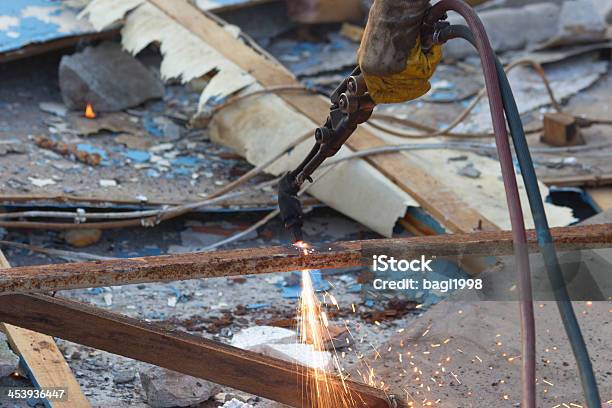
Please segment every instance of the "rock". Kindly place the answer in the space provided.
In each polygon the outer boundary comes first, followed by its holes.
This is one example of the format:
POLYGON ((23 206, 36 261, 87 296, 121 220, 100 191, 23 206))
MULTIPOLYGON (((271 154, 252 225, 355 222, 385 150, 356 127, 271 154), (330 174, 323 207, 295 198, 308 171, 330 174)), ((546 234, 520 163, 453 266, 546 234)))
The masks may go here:
POLYGON ((120 370, 115 372, 113 378, 113 382, 116 384, 125 384, 134 381, 136 373, 133 369, 128 369, 124 370, 120 370))
POLYGON ((19 362, 19 358, 9 347, 6 336, 0 332, 0 378, 5 377, 16 371, 18 368, 19 362))
MULTIPOLYGON (((573 0, 564 2, 552 1, 525 5, 521 7, 511 7, 488 9, 479 13, 495 51, 503 52, 528 48, 542 48, 585 43, 605 40, 606 31, 606 20, 612 24, 612 0, 573 0)), ((443 55, 450 58, 459 59, 477 54, 471 45, 461 40, 453 40, 446 44, 443 55)), ((449 21, 454 24, 464 24, 463 19, 457 15, 451 15, 449 21)))
POLYGON ((99 241, 102 235, 102 230, 96 229, 72 229, 74 230, 69 230, 64 233, 64 240, 69 244, 74 247, 79 248, 87 247, 96 243, 99 241))
POLYGON ((11 153, 25 153, 26 149, 23 143, 22 143, 17 140, 0 140, 0 156, 2 156, 11 153))
POLYGON ((95 47, 88 47, 82 52, 63 57, 60 63, 59 72, 59 80, 62 97, 66 106, 71 109, 83 111, 89 102, 97 112, 108 112, 119 111, 139 105, 147 100, 161 98, 164 94, 164 87, 160 80, 142 64, 128 53, 124 52, 119 44, 107 42, 95 47))
POLYGON ((476 168, 475 167, 473 163, 470 163, 458 171, 458 174, 465 177, 476 179, 480 177, 481 176, 481 172, 476 168))
POLYGON ((99 180, 99 185, 102 187, 113 187, 117 186, 117 181, 113 179, 103 179, 99 180))
POLYGON ((231 393, 222 392, 214 396, 214 401, 221 403, 225 403, 235 399, 240 402, 247 403, 252 399, 257 397, 247 394, 239 394, 235 391, 231 393))
POLYGON ((282 328, 269 326, 257 326, 243 330, 235 335, 232 341, 232 345, 239 348, 256 352, 268 356, 281 359, 289 362, 296 363, 315 368, 331 369, 332 358, 330 353, 326 351, 314 351, 311 345, 297 343, 297 336, 294 331, 282 328))
POLYGON ((600 5, 603 16, 608 24, 612 24, 612 0, 600 0, 600 5))
POLYGON ((39 108, 44 112, 49 113, 55 115, 59 117, 64 117, 67 115, 68 111, 67 107, 63 104, 54 102, 39 102, 39 108))
POLYGON ((57 183, 52 179, 43 179, 29 176, 28 179, 34 186, 39 187, 45 187, 50 185, 54 185, 57 183))
POLYGON ((202 403, 208 400, 220 391, 220 387, 210 382, 178 373, 158 367, 151 367, 150 369, 139 373, 143 388, 146 394, 146 399, 149 405, 154 408, 186 407, 202 403))
POLYGON ((254 408, 253 405, 248 404, 238 400, 234 398, 230 401, 226 402, 222 407, 223 408, 254 408))
POLYGON ((287 329, 269 326, 257 326, 245 329, 236 334, 232 340, 232 346, 246 350, 247 350, 261 353, 264 346, 272 344, 287 344, 297 342, 297 336, 295 332, 287 329))
POLYGON ((333 362, 331 353, 327 351, 315 351, 311 345, 295 343, 293 344, 269 344, 262 347, 260 353, 270 357, 277 358, 288 362, 295 363, 308 367, 331 371, 333 362))
MULTIPOLYGON (((521 8, 502 8, 483 11, 479 15, 483 22, 495 51, 502 52, 521 49, 534 46, 547 41, 557 33, 557 28, 562 7, 558 5, 547 3, 529 5, 521 8)), ((458 59, 477 54, 475 49, 464 40, 451 40, 444 48, 444 55, 451 58, 458 59)), ((453 24, 465 24, 464 20, 457 15, 452 15, 448 20, 453 24)))
POLYGON ((601 0, 575 0, 563 2, 558 26, 558 32, 551 42, 551 46, 567 45, 600 41, 605 39, 607 30, 605 22, 605 18, 599 4, 601 0))

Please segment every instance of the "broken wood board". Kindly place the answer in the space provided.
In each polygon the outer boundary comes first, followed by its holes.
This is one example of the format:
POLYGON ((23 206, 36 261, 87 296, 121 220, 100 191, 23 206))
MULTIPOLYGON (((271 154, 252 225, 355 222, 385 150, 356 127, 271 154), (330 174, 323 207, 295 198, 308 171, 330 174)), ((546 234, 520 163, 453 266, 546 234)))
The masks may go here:
POLYGON ((612 174, 591 174, 587 175, 580 175, 560 177, 550 176, 543 177, 542 180, 547 186, 564 187, 593 187, 593 188, 612 185, 612 174))
MULTIPOLYGON (((303 392, 315 374, 312 369, 237 348, 197 336, 168 330, 157 325, 137 320, 73 301, 41 295, 9 295, 0 297, 0 319, 25 326, 77 343, 152 364, 195 377, 204 379, 295 407, 308 408, 318 405, 310 398, 317 393, 303 392)), ((345 386, 358 404, 372 408, 386 408, 390 405, 385 391, 330 375, 326 386, 341 389, 345 386)), ((398 404, 406 405, 398 400, 398 404)))
MULTIPOLYGON (((62 400, 46 400, 48 408, 90 408, 91 406, 82 392, 78 383, 52 337, 5 323, 0 323, 0 330, 5 333, 14 352, 20 356, 20 362, 37 389, 49 389, 53 388, 64 389, 66 393, 66 398, 62 400)), ((0 269, 12 268, 4 255, 0 250, 0 269)))
MULTIPOLYGON (((312 188, 312 194, 322 201, 385 236, 390 236, 397 219, 403 216, 407 206, 420 205, 450 232, 466 232, 480 229, 489 230, 501 227, 473 208, 471 203, 480 201, 481 192, 463 199, 455 191, 455 186, 447 183, 447 176, 433 177, 429 174, 432 167, 442 163, 420 163, 410 154, 393 153, 388 155, 343 163, 312 188), (387 203, 383 210, 371 205, 372 201, 387 203)), ((201 109, 210 100, 226 97, 243 88, 249 90, 281 85, 297 85, 295 77, 275 61, 268 59, 240 41, 231 33, 185 1, 150 0, 127 16, 124 41, 133 52, 157 38, 153 33, 129 32, 130 18, 135 26, 137 21, 154 21, 173 32, 167 38, 169 50, 172 46, 173 38, 180 32, 189 37, 195 50, 196 44, 193 36, 200 40, 197 44, 211 59, 207 64, 223 68, 204 91, 201 100, 201 109), (252 79, 246 80, 244 75, 249 75, 252 79), (215 78, 221 79, 213 85, 215 78), (244 85, 241 89, 234 84, 244 85)), ((253 164, 257 164, 302 134, 305 129, 313 129, 323 123, 329 111, 329 102, 321 97, 312 95, 293 94, 280 96, 266 95, 249 98, 248 102, 235 104, 215 115, 210 126, 211 134, 214 140, 241 150, 253 164)), ((350 151, 383 146, 386 142, 363 126, 349 140, 341 155, 350 151)), ((295 167, 303 157, 296 154, 308 150, 309 143, 296 147, 291 160, 286 158, 275 167, 276 174, 295 167)), ((188 68, 191 60, 181 60, 181 74, 192 72, 188 68)), ((569 209, 564 220, 552 225, 567 225, 571 220, 569 209)), ((90 20, 111 20, 90 13, 90 20)), ((170 56, 172 65, 181 59, 180 55, 170 56)), ((102 5, 110 0, 95 0, 96 4, 102 5)), ((503 202, 499 195, 496 190, 495 199, 503 202)))
MULTIPOLYGON (((439 180, 443 180, 443 184, 453 191, 461 192, 461 196, 465 198, 473 209, 502 230, 511 230, 511 224, 509 219, 504 186, 501 180, 501 169, 497 160, 473 152, 459 151, 448 149, 439 149, 430 151, 414 151, 398 153, 412 159, 416 165, 426 168, 430 177, 439 180), (469 163, 481 174, 476 178, 472 178, 461 175, 459 171, 469 163)), ((544 201, 544 206, 550 226, 556 227, 568 225, 576 221, 570 208, 557 206, 544 201)), ((516 174, 526 228, 533 228, 534 225, 523 180, 520 174, 516 174)), ((444 138, 434 138, 414 140, 409 140, 385 134, 371 129, 390 144, 431 143, 444 143, 444 138)), ((545 182, 539 182, 541 196, 545 199, 549 194, 549 190, 545 182)))
POLYGON ((273 2, 282 0, 195 0, 195 5, 202 10, 207 11, 211 11, 217 13, 225 12, 241 8, 248 7, 253 7, 259 5, 273 2))
POLYGON ((607 187, 605 188, 590 188, 585 191, 590 195, 595 204, 600 208, 598 209, 604 212, 612 210, 612 187, 607 187))
MULTIPOLYGON (((323 269, 367 266, 371 265, 371 258, 364 253, 385 253, 400 259, 410 259, 423 256, 450 257, 462 257, 470 255, 493 256, 513 254, 514 249, 511 231, 494 231, 473 233, 375 240, 341 242, 333 244, 325 244, 305 257, 299 249, 292 246, 244 249, 223 251, 179 254, 139 258, 102 260, 93 262, 20 267, 0 271, 0 293, 30 293, 82 288, 112 286, 153 282, 164 282, 203 278, 272 273, 309 269, 323 269)), ((555 228, 551 230, 555 245, 560 251, 590 248, 607 248, 612 246, 612 224, 590 226, 555 228)), ((530 251, 539 252, 535 231, 529 230, 528 243, 530 251)))

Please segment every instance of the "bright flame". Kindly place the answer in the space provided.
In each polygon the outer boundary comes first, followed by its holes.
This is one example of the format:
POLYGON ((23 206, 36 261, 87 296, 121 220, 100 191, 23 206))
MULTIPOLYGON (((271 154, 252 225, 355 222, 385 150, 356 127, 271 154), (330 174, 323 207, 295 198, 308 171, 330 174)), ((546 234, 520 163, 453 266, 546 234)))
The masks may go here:
POLYGON ((93 109, 93 107, 89 102, 86 106, 84 114, 85 117, 89 119, 95 119, 97 115, 93 109))
MULTIPOLYGON (((348 408, 356 406, 356 402, 352 397, 350 391, 346 385, 336 353, 334 353, 333 361, 341 380, 341 385, 335 377, 324 368, 329 365, 325 353, 325 336, 323 331, 329 326, 326 313, 321 308, 321 304, 315 292, 311 275, 309 270, 302 270, 302 289, 299 310, 299 337, 301 343, 311 345, 313 368, 307 374, 307 384, 302 385, 310 400, 316 408, 348 408)), ((307 244, 301 243, 303 247, 307 249, 307 244)), ((327 338, 331 337, 327 332, 327 338)))

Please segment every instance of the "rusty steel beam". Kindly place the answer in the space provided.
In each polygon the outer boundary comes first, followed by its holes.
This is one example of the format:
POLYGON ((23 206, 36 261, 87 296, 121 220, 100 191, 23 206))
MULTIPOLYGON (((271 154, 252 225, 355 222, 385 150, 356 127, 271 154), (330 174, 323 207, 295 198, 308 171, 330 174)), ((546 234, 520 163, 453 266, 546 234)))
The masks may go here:
MULTIPOLYGON (((0 320, 25 328, 105 351, 152 364, 185 374, 210 381, 279 402, 293 407, 306 408, 317 406, 316 402, 310 400, 311 394, 306 387, 312 383, 312 370, 298 365, 236 348, 225 344, 185 333, 168 330, 157 325, 116 314, 88 305, 64 299, 40 295, 17 295, 0 295, 0 320)), ((359 383, 330 376, 328 384, 335 389, 341 389, 346 385, 356 403, 355 407, 387 408, 391 406, 384 391, 359 383)), ((398 400, 396 406, 407 406, 398 400)))
MULTIPOLYGON (((475 233, 347 242, 324 245, 306 257, 294 247, 275 247, 185 254, 80 263, 19 267, 0 271, 0 293, 26 293, 45 292, 70 289, 182 280, 291 271, 305 269, 318 269, 363 266, 369 263, 364 254, 374 253, 391 255, 407 259, 420 255, 446 257, 469 255, 496 256, 513 254, 512 232, 496 231, 475 233)), ((558 250, 570 250, 612 247, 612 224, 586 226, 551 229, 558 250)), ((530 251, 537 251, 535 232, 528 232, 530 251)))

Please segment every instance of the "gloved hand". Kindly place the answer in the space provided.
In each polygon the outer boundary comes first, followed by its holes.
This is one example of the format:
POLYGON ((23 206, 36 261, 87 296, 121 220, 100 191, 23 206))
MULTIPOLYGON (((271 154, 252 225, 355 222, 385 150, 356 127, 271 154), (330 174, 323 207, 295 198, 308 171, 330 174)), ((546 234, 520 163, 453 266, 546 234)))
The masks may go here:
POLYGON ((371 97, 377 104, 392 103, 399 103, 418 98, 428 92, 431 87, 429 81, 442 57, 441 46, 435 45, 426 53, 421 49, 420 35, 423 18, 430 5, 428 0, 375 0, 370 12, 369 18, 359 52, 359 63, 371 97))

